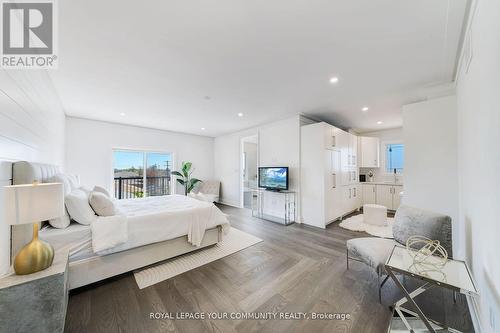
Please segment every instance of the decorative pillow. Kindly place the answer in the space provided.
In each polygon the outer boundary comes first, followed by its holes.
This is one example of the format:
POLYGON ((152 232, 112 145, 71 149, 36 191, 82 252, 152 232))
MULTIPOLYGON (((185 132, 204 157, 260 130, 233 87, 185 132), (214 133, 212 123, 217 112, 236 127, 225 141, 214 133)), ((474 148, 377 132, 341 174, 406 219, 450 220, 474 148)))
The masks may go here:
POLYGON ((78 223, 85 225, 89 225, 97 218, 92 208, 89 203, 89 197, 84 191, 80 189, 76 189, 69 194, 65 196, 65 201, 66 207, 71 218, 78 223))
POLYGON ((111 197, 108 191, 104 188, 100 186, 94 186, 93 191, 95 192, 99 192, 105 195, 109 198, 111 198, 111 197))
POLYGON ((94 211, 98 216, 112 216, 116 213, 114 204, 112 200, 107 196, 103 193, 96 191, 92 191, 89 197, 89 201, 90 205, 94 211))

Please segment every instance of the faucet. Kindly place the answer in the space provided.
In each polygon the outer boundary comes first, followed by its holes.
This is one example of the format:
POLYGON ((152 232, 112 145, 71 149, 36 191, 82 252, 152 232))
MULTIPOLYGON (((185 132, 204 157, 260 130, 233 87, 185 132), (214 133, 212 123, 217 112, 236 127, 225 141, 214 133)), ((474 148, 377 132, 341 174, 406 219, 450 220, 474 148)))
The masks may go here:
POLYGON ((395 167, 393 171, 394 175, 394 184, 397 184, 398 183, 397 170, 395 167))

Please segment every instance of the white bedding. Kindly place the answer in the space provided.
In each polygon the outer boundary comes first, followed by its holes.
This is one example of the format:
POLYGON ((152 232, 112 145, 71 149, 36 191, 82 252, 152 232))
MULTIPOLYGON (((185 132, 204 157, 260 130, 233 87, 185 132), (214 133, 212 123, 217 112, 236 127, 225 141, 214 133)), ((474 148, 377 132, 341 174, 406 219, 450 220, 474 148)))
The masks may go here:
POLYGON ((181 195, 167 195, 169 196, 147 197, 148 198, 120 200, 116 202, 118 212, 127 217, 128 225, 129 240, 125 243, 108 250, 100 251, 99 254, 105 254, 117 252, 144 245, 176 238, 182 236, 189 235, 189 229, 195 219, 200 216, 200 210, 206 212, 205 226, 207 230, 221 225, 225 233, 229 230, 229 222, 225 214, 220 211, 214 204, 200 201, 181 195))
MULTIPOLYGON (((151 197, 137 199, 117 200, 116 205, 119 214, 127 216, 128 240, 124 243, 102 251, 98 251, 97 255, 104 255, 118 252, 137 247, 189 235, 193 236, 201 241, 204 231, 220 225, 225 233, 230 229, 226 215, 218 208, 214 204, 200 201, 181 195, 171 195, 167 196, 151 197)), ((40 238, 49 242, 57 249, 62 246, 71 246, 79 248, 85 255, 76 252, 71 256, 72 261, 89 256, 88 252, 92 239, 90 227, 76 224, 72 224, 67 229, 56 229, 50 228, 40 232, 40 238)), ((96 221, 95 223, 107 223, 104 221, 96 221)))
POLYGON ((62 249, 66 248, 70 250, 69 257, 70 255, 70 261, 74 261, 96 256, 92 249, 92 237, 90 227, 87 225, 83 225, 73 222, 67 228, 63 229, 54 228, 50 226, 44 227, 39 233, 39 238, 51 244, 56 251, 62 249))

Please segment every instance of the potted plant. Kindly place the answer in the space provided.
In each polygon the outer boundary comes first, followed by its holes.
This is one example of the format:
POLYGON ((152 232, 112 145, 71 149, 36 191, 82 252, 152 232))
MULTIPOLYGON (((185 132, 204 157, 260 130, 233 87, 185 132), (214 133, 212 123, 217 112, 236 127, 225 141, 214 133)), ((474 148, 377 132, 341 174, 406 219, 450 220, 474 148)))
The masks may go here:
POLYGON ((172 171, 171 174, 177 176, 177 182, 184 186, 185 191, 185 195, 186 195, 192 191, 194 187, 197 183, 201 182, 202 181, 196 178, 192 178, 191 175, 194 170, 191 170, 192 166, 192 162, 184 162, 183 161, 182 166, 180 171, 172 171))

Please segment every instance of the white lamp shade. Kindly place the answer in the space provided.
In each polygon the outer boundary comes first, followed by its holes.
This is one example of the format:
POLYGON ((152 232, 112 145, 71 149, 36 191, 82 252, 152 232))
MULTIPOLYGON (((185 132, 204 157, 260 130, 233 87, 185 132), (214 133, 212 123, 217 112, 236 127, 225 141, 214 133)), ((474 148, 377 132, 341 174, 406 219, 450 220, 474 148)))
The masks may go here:
POLYGON ((42 184, 34 184, 7 186, 3 187, 3 204, 4 218, 5 222, 12 225, 34 223, 44 221, 62 216, 64 213, 64 197, 63 184, 59 183, 44 183, 42 184))

